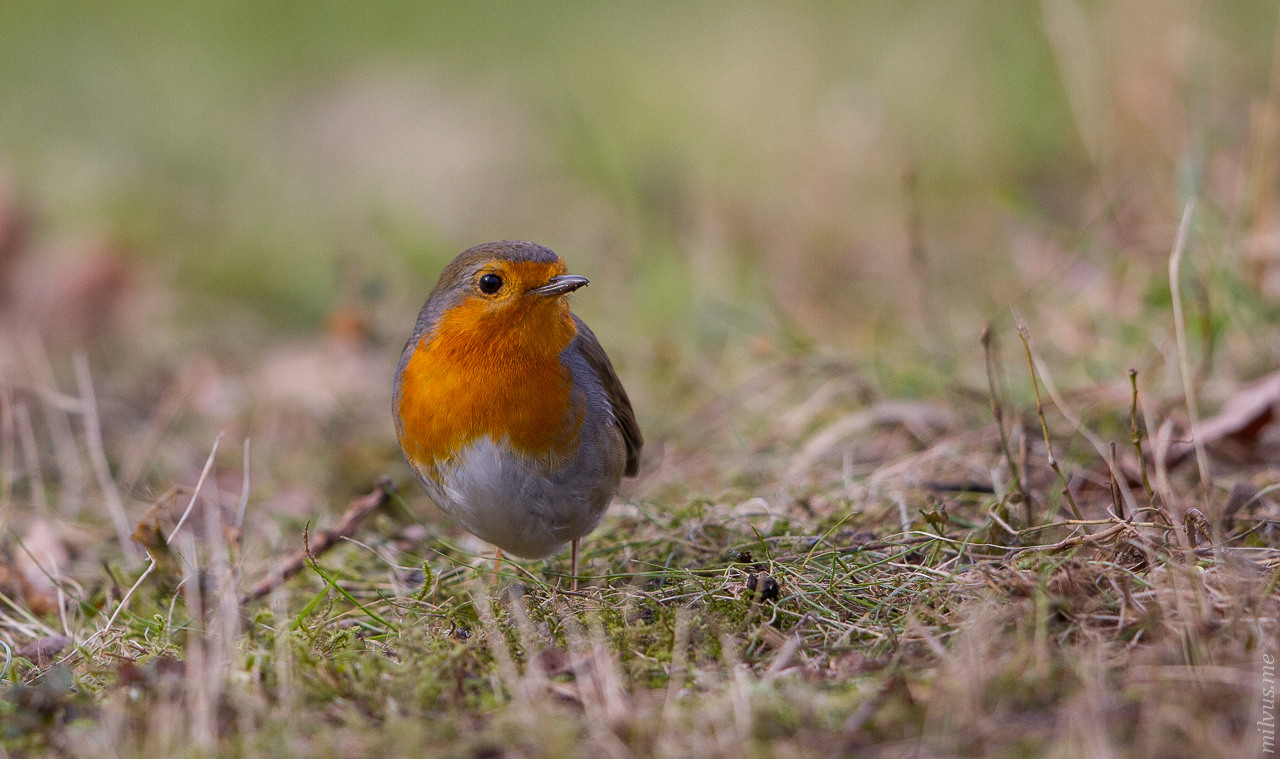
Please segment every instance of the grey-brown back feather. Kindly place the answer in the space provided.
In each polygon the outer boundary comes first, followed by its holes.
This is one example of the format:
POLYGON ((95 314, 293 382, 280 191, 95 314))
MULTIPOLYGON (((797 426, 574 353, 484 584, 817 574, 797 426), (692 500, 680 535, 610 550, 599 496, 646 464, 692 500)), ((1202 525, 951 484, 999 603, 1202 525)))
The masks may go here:
POLYGON ((640 453, 643 446, 643 439, 627 394, 608 357, 592 331, 581 319, 574 314, 573 318, 578 331, 574 345, 601 380, 613 410, 615 420, 622 434, 626 449, 625 477, 635 476, 638 472, 640 453))

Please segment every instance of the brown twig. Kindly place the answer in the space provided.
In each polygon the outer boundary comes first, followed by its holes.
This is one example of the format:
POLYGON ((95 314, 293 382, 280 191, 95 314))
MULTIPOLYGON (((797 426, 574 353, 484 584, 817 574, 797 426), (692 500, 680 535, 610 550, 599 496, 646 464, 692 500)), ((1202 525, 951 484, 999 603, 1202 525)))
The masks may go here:
POLYGON ((388 502, 394 492, 394 483, 386 476, 378 479, 372 492, 352 500, 347 510, 334 526, 317 533, 314 541, 308 540, 306 545, 252 587, 241 599, 241 603, 247 603, 265 596, 301 571, 306 565, 307 559, 325 553, 343 539, 353 536, 363 520, 388 502))
POLYGON ((1125 510, 1117 476, 1118 466, 1116 454, 1116 443, 1112 440, 1109 446, 1109 467, 1108 472, 1113 504, 1116 515, 1119 519, 1126 519, 1125 510))
POLYGON ((1098 545, 1114 537, 1124 531, 1132 529, 1131 525, 1126 522, 1117 521, 1106 529, 1096 534, 1074 536, 1053 544, 1045 545, 1034 545, 1015 548, 1010 550, 1009 556, 1019 555, 1027 551, 1050 552, 1057 552, 1085 545, 1098 545))
POLYGON ((1130 412, 1131 432, 1131 441, 1136 452, 1141 480, 1149 502, 1153 499, 1154 493, 1148 478, 1145 459, 1142 444, 1143 435, 1142 430, 1138 422, 1139 418, 1139 400, 1136 369, 1130 368, 1128 374, 1132 390, 1132 400, 1130 412))

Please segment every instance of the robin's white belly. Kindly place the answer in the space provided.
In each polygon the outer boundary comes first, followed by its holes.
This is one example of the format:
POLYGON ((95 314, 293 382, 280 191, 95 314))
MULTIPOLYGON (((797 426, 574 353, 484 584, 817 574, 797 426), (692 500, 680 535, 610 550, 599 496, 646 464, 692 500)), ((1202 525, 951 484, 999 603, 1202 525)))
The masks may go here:
POLYGON ((569 542, 589 533, 596 527, 617 488, 621 473, 610 473, 601 478, 602 468, 596 457, 576 455, 563 466, 549 474, 532 459, 511 451, 503 441, 496 443, 489 437, 483 437, 468 445, 448 460, 438 464, 438 479, 417 473, 437 505, 470 532, 508 553, 524 558, 540 558, 555 552, 569 542))

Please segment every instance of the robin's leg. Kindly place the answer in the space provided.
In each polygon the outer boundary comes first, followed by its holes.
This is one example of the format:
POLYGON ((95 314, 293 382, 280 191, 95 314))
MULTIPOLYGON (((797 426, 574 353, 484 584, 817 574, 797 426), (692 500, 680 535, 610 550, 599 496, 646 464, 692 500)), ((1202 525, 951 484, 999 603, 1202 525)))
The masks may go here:
POLYGON ((493 567, 493 571, 496 580, 498 575, 503 554, 501 548, 495 548, 495 555, 493 567))
POLYGON ((572 578, 571 587, 572 591, 578 591, 578 552, 579 540, 574 538, 571 542, 571 570, 572 578))

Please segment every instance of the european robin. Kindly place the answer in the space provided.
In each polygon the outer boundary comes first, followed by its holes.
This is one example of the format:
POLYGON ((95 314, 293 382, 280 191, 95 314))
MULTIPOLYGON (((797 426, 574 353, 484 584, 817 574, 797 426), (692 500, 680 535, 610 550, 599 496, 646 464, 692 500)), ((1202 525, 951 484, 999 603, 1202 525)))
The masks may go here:
POLYGON ((567 295, 588 284, 586 277, 567 274, 565 263, 549 249, 531 242, 503 241, 479 245, 463 252, 445 267, 423 307, 398 364, 394 385, 393 414, 399 441, 410 466, 435 503, 470 532, 497 547, 497 562, 504 552, 523 558, 546 557, 570 543, 573 584, 576 589, 578 541, 597 526, 624 476, 636 475, 643 442, 630 401, 606 354, 589 327, 570 311, 567 295))

